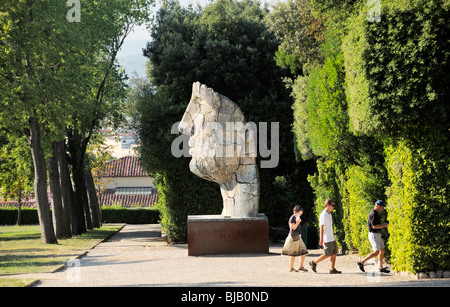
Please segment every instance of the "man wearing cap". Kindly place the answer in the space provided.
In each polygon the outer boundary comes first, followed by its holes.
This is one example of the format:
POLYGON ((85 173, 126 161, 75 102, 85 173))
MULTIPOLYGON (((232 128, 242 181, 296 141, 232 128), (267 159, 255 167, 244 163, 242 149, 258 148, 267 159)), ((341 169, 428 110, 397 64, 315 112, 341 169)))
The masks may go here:
POLYGON ((373 209, 369 214, 368 219, 367 225, 368 223, 369 235, 368 233, 369 240, 372 246, 373 252, 368 255, 362 260, 357 262, 359 267, 362 272, 365 272, 364 268, 364 264, 370 259, 374 257, 378 256, 379 264, 379 272, 387 273, 391 272, 387 268, 383 268, 384 248, 384 243, 381 237, 381 229, 387 227, 388 227, 388 223, 381 224, 379 213, 383 211, 385 204, 382 200, 377 200, 373 209))

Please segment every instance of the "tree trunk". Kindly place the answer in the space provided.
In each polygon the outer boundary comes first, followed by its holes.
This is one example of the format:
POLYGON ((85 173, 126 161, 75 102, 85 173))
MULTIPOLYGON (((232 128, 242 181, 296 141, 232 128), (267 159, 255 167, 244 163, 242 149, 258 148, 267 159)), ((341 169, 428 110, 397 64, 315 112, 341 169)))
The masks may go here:
POLYGON ((86 170, 85 173, 86 185, 88 198, 89 202, 89 206, 91 211, 93 227, 96 228, 100 228, 101 226, 99 209, 99 205, 96 193, 95 186, 92 176, 92 174, 90 170, 86 170))
MULTIPOLYGON (((21 226, 21 211, 22 201, 20 196, 18 199, 18 206, 17 217, 16 224, 17 226, 21 226)), ((18 194, 21 195, 22 195, 22 193, 18 194)))
MULTIPOLYGON (((59 168, 61 192, 64 210, 69 216, 71 227, 71 231, 73 235, 79 235, 83 233, 83 228, 80 224, 84 225, 84 220, 80 222, 77 212, 76 204, 74 200, 74 194, 72 184, 70 177, 66 155, 66 150, 64 140, 62 140, 57 142, 57 155, 59 168)), ((86 231, 84 228, 84 232, 86 231)))
POLYGON ((29 120, 29 129, 26 133, 32 156, 34 165, 34 171, 35 175, 34 182, 34 188, 36 201, 38 210, 38 214, 41 232, 41 238, 44 243, 52 244, 56 244, 57 240, 55 236, 47 193, 47 174, 45 158, 42 150, 40 126, 36 117, 31 117, 29 120))
POLYGON ((103 223, 101 206, 98 200, 98 196, 94 181, 91 170, 90 172, 89 170, 88 175, 89 175, 88 180, 90 188, 88 188, 88 190, 90 189, 93 194, 92 194, 98 211, 98 215, 99 223, 100 227, 101 227, 103 223))
POLYGON ((59 239, 70 238, 71 234, 70 225, 65 213, 63 205, 61 191, 60 182, 60 178, 58 165, 57 152, 57 145, 55 140, 52 144, 52 154, 48 161, 50 189, 52 197, 52 212, 53 220, 55 231, 56 238, 59 239))
POLYGON ((82 206, 87 229, 93 229, 91 215, 88 202, 87 195, 87 191, 85 182, 84 169, 84 163, 76 163, 73 167, 73 177, 75 189, 75 201, 82 206))
POLYGON ((72 167, 72 177, 74 193, 74 202, 76 209, 79 225, 83 234, 86 232, 86 226, 90 221, 90 215, 87 216, 89 220, 86 219, 84 209, 85 207, 83 203, 84 198, 81 190, 84 185, 83 176, 83 168, 84 166, 82 162, 84 160, 84 156, 83 152, 79 149, 80 143, 80 138, 79 134, 75 132, 68 128, 67 133, 68 139, 68 143, 69 161, 72 167), (80 177, 80 171, 81 173, 81 180, 80 177))
POLYGON ((82 137, 78 132, 70 129, 69 128, 67 132, 68 140, 68 147, 70 155, 70 162, 72 166, 72 175, 74 184, 74 188, 75 202, 83 209, 84 215, 80 218, 83 218, 86 224, 87 229, 92 229, 92 222, 88 203, 84 172, 85 167, 84 160, 86 149, 87 143, 81 141, 82 137))

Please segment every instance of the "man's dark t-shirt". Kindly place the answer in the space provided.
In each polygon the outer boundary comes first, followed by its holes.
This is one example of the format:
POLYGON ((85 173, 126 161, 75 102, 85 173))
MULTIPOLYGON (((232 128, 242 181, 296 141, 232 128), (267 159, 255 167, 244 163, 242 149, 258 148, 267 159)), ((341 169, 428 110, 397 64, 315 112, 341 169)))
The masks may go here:
POLYGON ((373 225, 377 225, 381 224, 380 218, 378 212, 373 209, 370 213, 368 217, 368 226, 369 232, 376 233, 382 232, 381 231, 381 229, 375 229, 374 230, 373 225))

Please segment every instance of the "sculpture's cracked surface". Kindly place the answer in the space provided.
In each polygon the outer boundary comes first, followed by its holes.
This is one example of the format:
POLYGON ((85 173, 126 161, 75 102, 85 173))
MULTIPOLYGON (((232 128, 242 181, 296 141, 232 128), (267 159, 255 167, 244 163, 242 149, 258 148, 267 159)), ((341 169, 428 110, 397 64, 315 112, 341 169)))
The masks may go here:
POLYGON ((223 208, 222 215, 233 216, 257 216, 259 208, 259 183, 258 170, 256 164, 256 125, 246 124, 244 116, 240 108, 228 98, 203 85, 197 81, 193 85, 191 99, 179 126, 179 132, 190 135, 189 144, 190 148, 189 152, 192 157, 190 164, 190 170, 199 177, 216 182, 220 185, 223 202, 223 208))

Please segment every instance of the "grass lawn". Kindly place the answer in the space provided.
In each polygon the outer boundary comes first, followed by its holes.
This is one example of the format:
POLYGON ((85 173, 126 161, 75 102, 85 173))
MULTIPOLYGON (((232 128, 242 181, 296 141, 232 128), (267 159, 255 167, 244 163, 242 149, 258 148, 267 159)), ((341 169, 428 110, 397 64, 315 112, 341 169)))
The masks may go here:
MULTIPOLYGON (((124 224, 104 224, 100 229, 89 230, 85 234, 68 239, 59 239, 57 244, 46 244, 41 242, 40 233, 40 228, 38 225, 32 226, 0 226, 0 275, 5 274, 14 274, 35 273, 52 272, 67 261, 83 253, 111 234, 116 232, 124 224)), ((27 285, 28 281, 18 280, 11 278, 0 277, 0 286, 23 286, 22 282, 27 285)))

